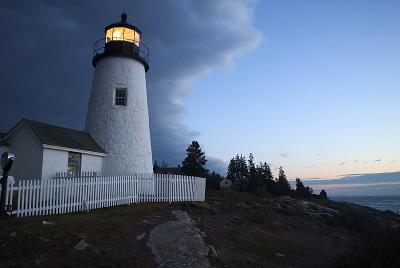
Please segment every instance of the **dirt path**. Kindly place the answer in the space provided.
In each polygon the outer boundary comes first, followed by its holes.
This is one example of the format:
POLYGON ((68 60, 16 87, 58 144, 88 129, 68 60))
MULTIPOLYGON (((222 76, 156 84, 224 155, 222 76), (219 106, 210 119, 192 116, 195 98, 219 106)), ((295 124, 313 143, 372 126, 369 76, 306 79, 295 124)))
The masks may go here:
POLYGON ((153 253, 156 257, 156 260, 160 266, 165 268, 170 267, 210 267, 210 265, 207 257, 209 250, 208 246, 204 242, 201 232, 196 226, 196 223, 189 217, 187 213, 180 210, 175 210, 171 212, 175 216, 176 220, 166 222, 154 228, 151 232, 147 244, 147 246, 151 248, 153 253))

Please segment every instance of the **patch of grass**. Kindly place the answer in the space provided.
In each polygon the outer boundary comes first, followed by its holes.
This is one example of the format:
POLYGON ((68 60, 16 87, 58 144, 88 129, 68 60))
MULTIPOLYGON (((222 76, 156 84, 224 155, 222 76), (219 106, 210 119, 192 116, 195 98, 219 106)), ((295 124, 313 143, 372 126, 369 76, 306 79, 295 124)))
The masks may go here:
MULTIPOLYGON (((137 243, 135 237, 142 232, 148 232, 152 225, 171 217, 170 210, 179 206, 164 204, 137 204, 98 209, 86 213, 82 212, 59 215, 16 218, 9 217, 0 219, 0 244, 1 248, 0 255, 0 267, 34 267, 39 261, 43 267, 73 267, 79 264, 83 267, 87 264, 93 267, 97 267, 102 263, 106 263, 110 266, 138 267, 130 263, 140 260, 134 256, 148 256, 152 253, 143 244, 137 243), (84 251, 78 251, 73 248, 83 238, 90 246, 84 251), (151 224, 141 222, 143 219, 150 220, 151 224), (43 225, 43 220, 52 223, 48 225, 43 225), (122 261, 123 265, 116 265, 122 261), (21 256, 21 252, 25 253, 21 256)), ((148 258, 143 260, 152 264, 153 258, 148 258)))
POLYGON ((248 230, 243 227, 238 226, 234 229, 233 234, 234 239, 237 240, 238 244, 239 245, 249 251, 253 254, 259 256, 272 256, 273 252, 266 247, 266 244, 256 239, 254 235, 248 230))
POLYGON ((282 224, 279 218, 275 213, 274 211, 270 210, 265 210, 263 211, 257 210, 248 217, 249 220, 254 223, 261 225, 267 226, 269 230, 273 231, 277 231, 281 229, 282 229, 282 224))
POLYGON ((353 246, 349 252, 343 256, 340 257, 336 262, 336 267, 400 267, 400 230, 396 229, 384 229, 377 226, 373 229, 369 230, 369 232, 363 235, 361 239, 356 243, 353 246))
POLYGON ((217 197, 219 198, 223 198, 224 196, 224 192, 222 191, 206 191, 206 199, 209 198, 217 197))
POLYGON ((376 220, 375 215, 366 210, 355 207, 345 207, 341 209, 339 214, 329 219, 327 223, 332 226, 344 228, 351 231, 362 232, 367 232, 372 229, 379 225, 378 221, 376 220))

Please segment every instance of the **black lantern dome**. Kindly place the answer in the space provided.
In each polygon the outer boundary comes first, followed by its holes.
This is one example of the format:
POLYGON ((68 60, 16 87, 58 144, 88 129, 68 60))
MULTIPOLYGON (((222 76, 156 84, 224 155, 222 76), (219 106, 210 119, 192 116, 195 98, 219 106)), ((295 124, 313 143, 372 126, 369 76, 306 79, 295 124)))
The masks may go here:
POLYGON ((119 56, 132 58, 142 62, 147 72, 149 68, 149 51, 147 47, 141 42, 141 38, 142 32, 136 27, 132 25, 127 22, 127 16, 125 12, 121 16, 121 21, 108 25, 105 29, 105 38, 99 40, 95 42, 94 47, 94 56, 92 62, 93 66, 96 66, 97 61, 103 57, 110 56, 119 56))

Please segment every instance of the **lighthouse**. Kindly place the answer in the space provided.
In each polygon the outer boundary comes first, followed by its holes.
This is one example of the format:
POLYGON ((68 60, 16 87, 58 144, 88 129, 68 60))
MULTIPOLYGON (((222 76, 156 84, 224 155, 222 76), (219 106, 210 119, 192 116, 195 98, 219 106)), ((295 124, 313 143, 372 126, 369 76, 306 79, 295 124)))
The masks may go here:
POLYGON ((92 63, 95 69, 88 109, 86 121, 86 130, 107 153, 103 160, 102 169, 104 173, 122 174, 153 173, 147 97, 146 80, 146 73, 149 69, 149 50, 141 41, 142 32, 136 27, 128 23, 127 16, 124 12, 121 16, 121 21, 105 27, 104 38, 95 42, 92 63))

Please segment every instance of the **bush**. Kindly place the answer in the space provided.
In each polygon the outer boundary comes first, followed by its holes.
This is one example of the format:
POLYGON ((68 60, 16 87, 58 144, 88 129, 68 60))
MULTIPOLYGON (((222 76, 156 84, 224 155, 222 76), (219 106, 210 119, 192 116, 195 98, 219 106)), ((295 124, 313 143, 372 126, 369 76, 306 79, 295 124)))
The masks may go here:
POLYGON ((399 229, 390 228, 390 229, 377 226, 362 236, 346 255, 342 256, 337 260, 336 267, 400 267, 400 233, 399 229))

